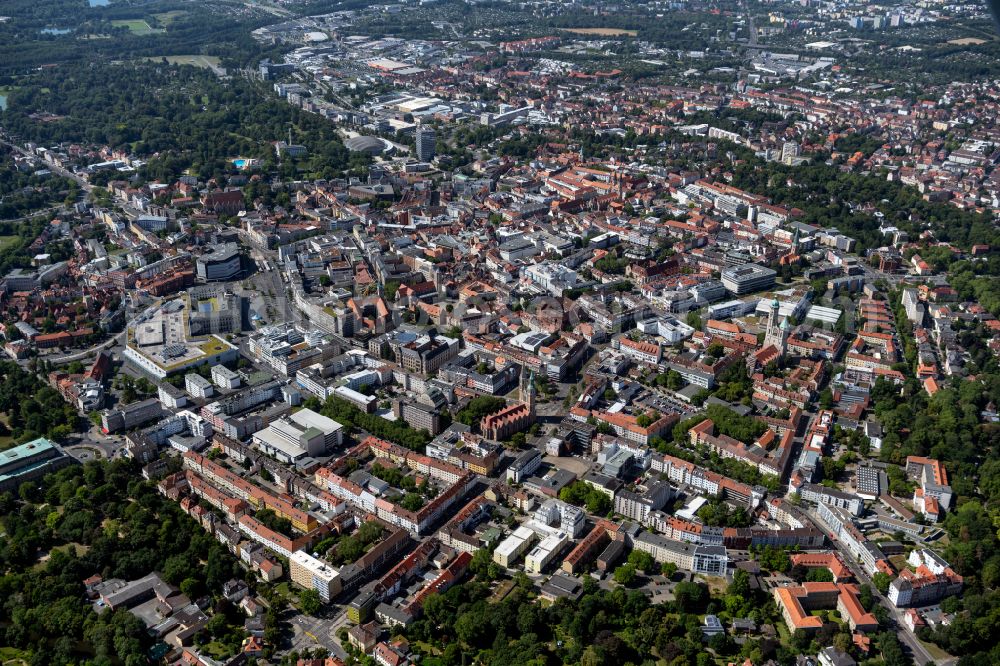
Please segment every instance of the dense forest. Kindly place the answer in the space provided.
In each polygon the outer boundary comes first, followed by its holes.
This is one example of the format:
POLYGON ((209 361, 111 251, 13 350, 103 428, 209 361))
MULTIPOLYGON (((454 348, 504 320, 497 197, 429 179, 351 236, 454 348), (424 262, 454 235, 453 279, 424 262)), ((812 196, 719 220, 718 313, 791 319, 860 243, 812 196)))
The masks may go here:
POLYGON ((619 11, 612 13, 593 14, 578 12, 569 13, 549 18, 544 24, 553 30, 543 34, 550 34, 562 29, 598 28, 626 30, 635 32, 638 39, 658 44, 666 45, 674 49, 702 49, 709 46, 708 30, 684 30, 694 22, 703 23, 712 28, 728 30, 730 26, 730 18, 723 16, 711 16, 704 13, 693 14, 681 11, 659 14, 654 17, 641 11, 619 11))
POLYGON ((17 494, 0 493, 0 521, 6 534, 0 545, 0 642, 33 665, 80 663, 140 665, 148 663, 146 654, 153 641, 141 620, 124 610, 95 613, 85 597, 82 581, 93 574, 130 580, 160 571, 165 579, 192 593, 221 592, 222 583, 242 573, 237 561, 193 520, 183 514, 178 505, 161 496, 152 483, 141 481, 133 463, 117 461, 72 466, 46 477, 41 485, 24 483, 17 494))
MULTIPOLYGON (((539 666, 561 664, 596 666, 600 664, 688 664, 701 666, 730 662, 741 663, 748 658, 756 665, 772 658, 781 663, 794 663, 796 653, 813 653, 826 644, 850 650, 850 635, 831 622, 811 638, 803 632, 795 632, 785 645, 775 639, 748 639, 739 642, 723 633, 704 642, 700 614, 716 613, 724 622, 731 618, 751 618, 759 623, 780 623, 780 614, 766 592, 751 587, 747 573, 738 570, 722 594, 712 594, 703 582, 683 580, 675 584, 673 601, 653 605, 642 591, 621 586, 612 590, 600 589, 598 582, 589 576, 583 577, 583 596, 577 601, 562 599, 548 605, 538 602, 530 580, 523 573, 501 584, 502 598, 493 592, 497 571, 487 550, 476 554, 470 567, 476 579, 427 600, 423 617, 405 631, 412 644, 433 646, 433 651, 426 651, 421 662, 427 666, 457 666, 470 656, 477 662, 501 666, 539 666)), ((894 634, 886 632, 873 636, 885 666, 902 666, 908 663, 894 634)), ((642 571, 650 564, 639 557, 622 568, 642 571)), ((872 594, 862 591, 862 603, 873 604, 872 594)), ((779 559, 787 564, 787 555, 779 559)))
POLYGON ((313 397, 308 398, 303 405, 309 408, 314 409, 355 431, 362 431, 413 450, 421 451, 432 438, 426 430, 416 430, 407 423, 400 420, 390 421, 374 414, 365 413, 346 400, 331 396, 323 404, 313 397))
MULTIPOLYGON (((1000 541, 996 528, 1000 521, 1000 424, 983 420, 982 413, 992 405, 1000 404, 1000 365, 981 341, 987 337, 984 329, 960 327, 959 340, 970 351, 969 376, 944 382, 941 390, 930 397, 915 379, 908 378, 902 389, 880 379, 871 394, 874 412, 886 432, 879 455, 884 462, 903 465, 909 455, 929 456, 945 463, 956 499, 943 524, 947 537, 938 542, 939 551, 966 580, 963 595, 946 599, 942 604, 943 610, 957 614, 950 625, 921 630, 921 637, 936 643, 960 659, 960 666, 1000 664, 1000 649, 993 638, 1000 624, 1000 541)), ((905 494, 897 484, 906 484, 899 468, 890 468, 890 481, 896 494, 905 494)))
MULTIPOLYGON (((869 53, 862 51, 852 57, 851 66, 884 76, 884 81, 896 83, 900 80, 935 85, 942 85, 957 81, 978 81, 1000 76, 1000 41, 990 39, 981 44, 961 45, 948 43, 937 37, 933 43, 922 44, 922 48, 910 52, 895 48, 885 48, 869 53)), ((994 30, 985 19, 978 24, 983 27, 983 35, 992 35, 994 30)), ((902 37, 907 45, 913 43, 908 37, 902 37)))
POLYGON ((273 21, 275 17, 263 11, 247 9, 242 5, 188 3, 178 0, 156 0, 140 3, 115 2, 91 8, 87 0, 55 0, 40 3, 29 0, 5 0, 2 13, 11 19, 0 23, 0 85, 17 83, 12 77, 42 65, 77 63, 87 59, 104 60, 169 55, 205 54, 222 57, 224 66, 237 67, 253 64, 263 56, 272 53, 272 47, 263 46, 251 39, 250 31, 273 21), (145 21, 150 30, 135 34, 119 21, 145 21))
POLYGON ((0 220, 8 220, 22 217, 56 204, 75 201, 79 195, 79 186, 72 180, 51 174, 36 174, 32 172, 20 171, 15 167, 12 149, 0 144, 0 220))
POLYGON ((0 361, 0 412, 7 415, 8 426, 0 425, 16 441, 28 440, 41 436, 46 436, 57 440, 65 437, 75 430, 79 417, 74 407, 65 401, 57 391, 44 383, 34 374, 22 369, 15 361, 0 361))
POLYGON ((112 65, 67 65, 40 71, 11 92, 9 110, 1 116, 5 127, 14 135, 46 145, 61 142, 78 142, 129 149, 139 156, 153 156, 143 170, 147 179, 171 180, 188 169, 205 179, 232 171, 232 157, 260 158, 264 170, 275 168, 285 178, 307 177, 328 178, 340 175, 344 169, 364 170, 368 157, 348 152, 330 121, 290 105, 262 85, 243 78, 221 81, 210 72, 190 67, 174 67, 152 61, 112 65), (286 138, 291 127, 294 141, 306 146, 310 154, 296 161, 284 160, 279 169, 272 143, 286 138), (42 123, 31 116, 35 113, 50 113, 61 118, 42 123))
POLYGON ((841 172, 837 168, 823 164, 790 167, 776 163, 754 161, 738 166, 734 171, 733 186, 770 197, 774 204, 802 209, 806 214, 801 221, 827 228, 837 228, 843 233, 857 239, 860 251, 885 245, 888 238, 879 231, 881 222, 874 212, 881 212, 886 223, 910 232, 910 238, 917 238, 924 229, 931 229, 938 240, 954 243, 963 248, 979 243, 997 246, 1000 242, 1000 231, 986 216, 961 210, 948 204, 926 202, 916 189, 875 176, 841 172))

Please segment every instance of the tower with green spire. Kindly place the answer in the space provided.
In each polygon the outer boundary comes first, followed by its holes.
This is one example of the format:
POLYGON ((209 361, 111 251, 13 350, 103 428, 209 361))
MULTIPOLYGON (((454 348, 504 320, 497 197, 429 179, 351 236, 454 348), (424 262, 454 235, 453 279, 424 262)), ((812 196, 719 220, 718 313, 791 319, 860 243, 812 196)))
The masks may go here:
POLYGON ((535 386, 535 377, 534 370, 527 374, 526 381, 524 372, 522 369, 522 380, 520 390, 521 401, 528 407, 530 413, 534 416, 537 397, 537 390, 535 386))
POLYGON ((778 350, 781 356, 784 356, 787 346, 787 340, 790 327, 786 319, 780 318, 780 303, 775 296, 771 304, 763 345, 766 347, 772 345, 778 350))

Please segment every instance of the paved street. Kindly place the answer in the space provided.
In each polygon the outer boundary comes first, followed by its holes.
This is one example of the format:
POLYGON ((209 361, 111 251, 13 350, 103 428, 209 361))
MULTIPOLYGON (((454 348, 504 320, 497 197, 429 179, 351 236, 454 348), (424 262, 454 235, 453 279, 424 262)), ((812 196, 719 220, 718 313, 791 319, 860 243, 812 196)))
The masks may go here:
POLYGON ((99 427, 92 425, 86 433, 75 433, 69 436, 64 444, 69 453, 83 462, 98 459, 111 459, 117 455, 124 444, 124 439, 119 436, 106 436, 101 432, 99 427))
POLYGON ((931 662, 947 666, 955 662, 955 659, 936 661, 911 631, 902 623, 903 612, 892 605, 885 596, 880 593, 872 582, 870 577, 841 542, 832 535, 822 522, 807 511, 806 515, 811 519, 815 527, 824 533, 829 541, 836 549, 850 569, 858 582, 869 585, 878 603, 888 609, 896 625, 896 632, 899 639, 908 649, 915 662, 919 666, 931 662))
POLYGON ((293 632, 292 643, 292 649, 299 651, 321 647, 329 651, 332 655, 342 659, 346 658, 347 654, 340 646, 336 638, 336 633, 340 628, 348 623, 346 612, 339 609, 332 618, 319 618, 307 616, 296 612, 289 620, 293 632))

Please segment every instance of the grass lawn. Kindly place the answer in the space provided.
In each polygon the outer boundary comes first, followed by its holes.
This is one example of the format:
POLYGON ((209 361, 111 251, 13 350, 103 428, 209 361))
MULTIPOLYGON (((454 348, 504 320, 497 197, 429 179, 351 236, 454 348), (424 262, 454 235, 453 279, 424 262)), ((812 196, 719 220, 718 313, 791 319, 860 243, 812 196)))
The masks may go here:
POLYGON ((127 27, 132 34, 139 36, 143 36, 163 32, 163 29, 153 29, 145 20, 139 19, 129 19, 127 20, 113 20, 112 25, 116 27, 127 27))
POLYGON ((157 56, 146 58, 148 60, 154 62, 161 62, 165 58, 168 63, 176 65, 190 65, 205 69, 217 68, 220 64, 220 58, 215 56, 193 55, 180 55, 178 56, 157 56))
POLYGON ((220 353, 228 349, 228 345, 213 338, 200 345, 199 348, 205 355, 210 355, 220 353))
MULTIPOLYGON (((15 442, 14 438, 9 435, 0 435, 0 451, 8 449, 14 446, 15 442)), ((0 421, 6 428, 7 432, 9 432, 9 415, 4 412, 0 412, 0 421)))
POLYGON ((950 658, 950 655, 935 644, 923 641, 919 641, 920 643, 927 651, 934 660, 939 662, 950 658))
POLYGON ((724 577, 715 576, 702 575, 700 576, 708 586, 712 594, 724 594, 728 586, 728 583, 724 577))
POLYGON ((497 603, 503 600, 515 587, 515 582, 512 580, 508 580, 501 583, 493 593, 488 601, 491 603, 497 603))
MULTIPOLYGON (((17 243, 19 237, 12 235, 8 235, 4 236, 0 236, 0 251, 2 251, 13 245, 17 243)), ((0 94, 2 94, 1 90, 0 94)))
POLYGON ((436 655, 441 654, 441 651, 428 643, 420 641, 416 641, 414 644, 416 648, 425 654, 436 655))
POLYGON ((162 26, 168 26, 179 18, 188 14, 188 12, 183 10, 175 10, 164 12, 151 14, 162 26))
POLYGON ((27 664, 30 657, 30 653, 16 648, 4 646, 0 648, 0 664, 7 666, 13 666, 23 664, 27 664))
POLYGON ((297 601, 298 596, 295 590, 293 589, 288 581, 283 581, 275 586, 275 591, 287 599, 297 601))
POLYGON ((44 569, 48 561, 51 557, 52 553, 59 551, 68 553, 75 552, 76 557, 83 556, 90 548, 90 546, 79 544, 75 542, 55 547, 47 554, 42 556, 33 568, 36 570, 40 570, 44 569))
POLYGON ((791 635, 787 627, 783 621, 774 622, 774 625, 778 633, 779 640, 782 645, 789 646, 791 639, 791 635))
POLYGON ((231 655, 231 650, 221 643, 216 641, 213 641, 202 646, 202 652, 216 659, 224 659, 231 655))

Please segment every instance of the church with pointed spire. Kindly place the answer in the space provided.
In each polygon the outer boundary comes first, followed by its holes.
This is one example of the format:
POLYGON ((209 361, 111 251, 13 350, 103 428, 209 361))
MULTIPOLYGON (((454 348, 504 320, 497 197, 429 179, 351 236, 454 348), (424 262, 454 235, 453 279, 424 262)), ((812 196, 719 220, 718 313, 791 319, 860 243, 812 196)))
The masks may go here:
POLYGON ((786 318, 782 318, 779 313, 780 309, 780 303, 776 297, 772 302, 768 317, 767 326, 763 343, 763 347, 774 346, 778 351, 780 356, 783 357, 787 350, 787 341, 789 333, 789 324, 786 318))
POLYGON ((537 398, 537 389, 535 385, 535 376, 534 371, 528 371, 522 366, 519 391, 521 402, 527 406, 532 418, 535 414, 537 398))

